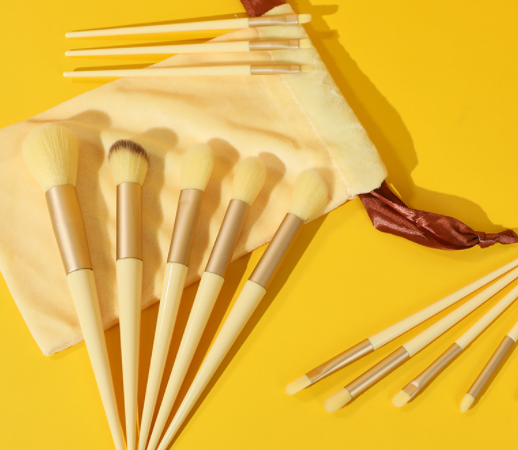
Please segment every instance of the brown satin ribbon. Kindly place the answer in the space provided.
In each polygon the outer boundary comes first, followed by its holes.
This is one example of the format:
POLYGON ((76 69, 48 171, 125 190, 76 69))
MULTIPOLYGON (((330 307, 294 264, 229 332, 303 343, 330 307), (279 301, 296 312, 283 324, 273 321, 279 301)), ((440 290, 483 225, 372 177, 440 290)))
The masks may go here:
POLYGON ((285 0, 240 0, 249 16, 252 17, 260 16, 264 14, 275 7, 286 3, 285 0))
POLYGON ((513 230, 508 230, 498 233, 491 233, 477 232, 462 222, 454 218, 434 213, 408 208, 391 190, 384 181, 380 188, 359 196, 375 228, 381 231, 405 238, 421 245, 437 249, 450 250, 466 249, 478 245, 483 248, 488 247, 496 243, 507 244, 518 243, 518 236, 513 230))

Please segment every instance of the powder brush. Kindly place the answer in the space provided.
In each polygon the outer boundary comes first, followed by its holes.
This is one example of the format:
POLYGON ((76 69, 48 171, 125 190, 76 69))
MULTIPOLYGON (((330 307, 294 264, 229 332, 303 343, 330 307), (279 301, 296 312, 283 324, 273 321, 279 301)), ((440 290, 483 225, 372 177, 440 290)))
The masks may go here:
POLYGON ((80 208, 75 185, 77 176, 78 158, 78 140, 74 133, 68 128, 54 124, 47 124, 34 129, 24 140, 22 148, 24 158, 30 170, 44 191, 54 232, 64 265, 67 279, 98 387, 113 439, 117 450, 125 449, 104 333, 103 326, 82 214, 80 208))
POLYGON ((147 440, 173 333, 181 297, 185 283, 194 233, 203 195, 213 169, 214 159, 211 148, 205 144, 197 144, 190 148, 182 158, 181 175, 181 189, 172 237, 165 272, 153 345, 141 423, 139 441, 138 445, 141 450, 144 446, 147 440))

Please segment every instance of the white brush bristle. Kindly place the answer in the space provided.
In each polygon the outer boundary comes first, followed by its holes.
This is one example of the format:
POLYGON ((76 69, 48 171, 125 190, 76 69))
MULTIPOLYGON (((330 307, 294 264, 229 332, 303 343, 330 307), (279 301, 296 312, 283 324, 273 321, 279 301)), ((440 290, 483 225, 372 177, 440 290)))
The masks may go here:
POLYGON ((474 403, 475 399, 472 395, 468 394, 467 393, 461 402, 460 407, 461 412, 463 413, 468 411, 474 403))
POLYGON ((324 406, 327 412, 332 413, 340 409, 344 406, 351 401, 352 397, 347 389, 343 388, 332 395, 326 399, 324 406))
POLYGON ((149 159, 145 150, 138 144, 129 140, 119 140, 111 146, 108 157, 111 169, 116 185, 123 183, 134 183, 143 184, 149 165, 149 159))
POLYGON ((312 48, 311 42, 310 39, 306 38, 304 38, 299 40, 299 48, 301 49, 312 48))
POLYGON ((304 221, 307 220, 328 201, 328 190, 325 183, 320 175, 314 170, 308 170, 301 173, 297 178, 294 185, 292 193, 291 200, 288 212, 297 216, 304 221))
POLYGON ((286 386, 285 391, 288 395, 293 395, 311 385, 311 381, 307 375, 303 375, 303 376, 292 382, 286 386))
POLYGON ((266 169, 264 164, 258 157, 249 157, 241 161, 237 167, 233 182, 233 189, 232 198, 242 201, 250 205, 254 202, 257 196, 264 185, 266 178, 266 169))
POLYGON ((75 185, 77 177, 78 155, 78 139, 72 130, 63 126, 55 124, 45 124, 31 131, 25 139, 22 145, 22 150, 24 158, 31 172, 45 192, 53 187, 61 185, 75 185))
POLYGON ((298 17, 298 23, 301 24, 309 23, 312 19, 312 18, 311 14, 299 14, 298 17))
POLYGON ((181 189, 195 189, 204 191, 206 187, 213 169, 214 163, 214 159, 212 149, 206 144, 196 144, 189 149, 182 158, 181 179, 181 189))
POLYGON ((402 390, 396 394, 392 399, 392 403, 394 406, 399 408, 405 405, 411 398, 409 394, 403 390, 402 390))

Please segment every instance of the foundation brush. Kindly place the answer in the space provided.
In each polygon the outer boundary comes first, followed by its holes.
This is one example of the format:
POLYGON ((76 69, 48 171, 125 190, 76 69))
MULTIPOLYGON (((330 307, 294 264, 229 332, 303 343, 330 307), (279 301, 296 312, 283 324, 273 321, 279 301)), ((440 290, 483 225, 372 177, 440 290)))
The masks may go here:
POLYGON ((78 141, 74 133, 68 128, 54 124, 47 124, 34 129, 23 142, 23 155, 30 170, 44 191, 54 232, 64 265, 66 276, 103 404, 113 439, 117 450, 125 449, 104 333, 103 326, 83 219, 75 187, 78 167, 78 141))
POLYGON ((143 264, 142 259, 142 187, 148 168, 149 160, 146 152, 140 145, 128 140, 119 140, 111 146, 108 157, 111 169, 117 188, 117 219, 116 264, 118 295, 123 380, 126 426, 127 449, 131 450, 135 449, 136 443, 138 377, 141 309, 143 264))
POLYGON ((266 177, 266 170, 263 162, 258 157, 250 157, 243 160, 238 166, 234 177, 232 198, 228 207, 199 286, 182 339, 150 439, 147 450, 155 450, 195 352, 215 303, 225 280, 225 276, 250 207, 263 187, 266 177))
POLYGON ((166 450, 182 424, 200 396, 263 297, 266 293, 270 283, 305 221, 324 205, 328 199, 328 193, 325 183, 316 171, 311 170, 301 173, 295 182, 288 212, 262 257, 244 286, 205 358, 195 378, 157 449, 166 450))
POLYGON ((171 243, 167 260, 161 296, 145 397, 139 439, 139 449, 143 448, 147 440, 169 349, 187 273, 194 233, 203 195, 213 169, 214 160, 211 148, 205 144, 197 144, 189 149, 182 159, 181 174, 181 189, 171 243))

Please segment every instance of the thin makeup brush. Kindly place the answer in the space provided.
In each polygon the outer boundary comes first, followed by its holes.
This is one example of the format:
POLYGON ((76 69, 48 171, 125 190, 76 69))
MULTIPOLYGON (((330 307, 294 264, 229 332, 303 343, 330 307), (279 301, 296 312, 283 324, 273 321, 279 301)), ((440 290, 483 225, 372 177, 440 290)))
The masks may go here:
POLYGON ((290 14, 285 15, 253 17, 237 18, 217 20, 192 22, 169 24, 142 26, 100 29, 96 30, 76 31, 66 33, 66 38, 75 38, 107 36, 134 35, 164 33, 196 31, 217 30, 229 30, 264 26, 287 25, 297 25, 311 22, 311 14, 290 14))
POLYGON ((325 403, 326 412, 335 412, 360 395, 412 357, 461 320, 513 281, 518 277, 518 267, 453 311, 435 323, 399 348, 349 384, 329 397, 325 403))
POLYGON ((266 170, 263 162, 258 157, 250 157, 245 159, 238 165, 234 179, 232 197, 200 283, 182 339, 176 358, 150 439, 147 450, 155 450, 165 426, 206 325, 224 282, 224 278, 229 265, 251 204, 253 203, 263 186, 266 178, 266 170))
POLYGON ((312 169, 300 174, 296 179, 288 212, 262 257, 244 286, 205 358, 195 378, 157 449, 166 450, 182 424, 200 396, 231 347, 265 294, 272 279, 304 223, 328 201, 328 191, 324 182, 318 173, 312 169))
POLYGON ((149 161, 147 153, 140 145, 128 140, 119 140, 112 145, 108 156, 112 173, 117 187, 117 222, 116 267, 117 277, 122 364, 125 409, 127 448, 132 450, 136 447, 137 402, 140 332, 143 263, 142 258, 142 186, 148 169, 149 161))
POLYGON ((154 339, 139 436, 139 448, 142 449, 147 440, 169 349, 187 273, 194 233, 203 195, 213 169, 214 159, 211 148, 205 144, 197 144, 189 149, 182 159, 181 174, 181 189, 172 237, 165 272, 154 339))
POLYGON ((47 124, 34 129, 24 140, 22 148, 24 158, 30 170, 44 191, 56 239, 64 265, 67 279, 96 380, 115 445, 117 450, 125 449, 106 344, 93 271, 85 232, 84 223, 77 196, 76 185, 78 161, 78 144, 77 137, 70 129, 54 124, 47 124))
POLYGON ((197 44, 185 44, 150 46, 109 48, 95 49, 70 50, 65 52, 65 56, 105 56, 128 55, 145 55, 182 54, 224 52, 240 52, 263 51, 291 49, 303 49, 310 48, 311 44, 310 39, 302 39, 280 40, 244 41, 218 42, 213 42, 197 44))
POLYGON ((119 69, 64 72, 62 76, 67 77, 81 78, 88 77, 110 77, 114 78, 127 77, 161 77, 184 76, 240 76, 263 75, 298 74, 311 72, 314 68, 309 65, 287 65, 283 64, 263 65, 237 65, 176 67, 166 67, 135 69, 119 69))
POLYGON ((516 287, 511 291, 460 337, 438 358, 416 378, 405 386, 392 400, 393 405, 400 408, 421 392, 447 367, 465 350, 470 343, 474 340, 502 313, 515 301, 518 296, 518 287, 516 287))
POLYGON ((496 370, 504 360, 515 348, 515 344, 518 340, 518 321, 504 338, 490 359, 464 397, 459 408, 463 413, 469 410, 472 406, 476 399, 480 397, 481 393, 488 387, 496 370))
POLYGON ((316 383, 331 374, 351 364, 388 343, 447 308, 486 285, 510 270, 518 266, 518 259, 517 259, 488 274, 434 303, 411 315, 391 326, 369 337, 313 369, 286 386, 286 393, 292 395, 316 383))

